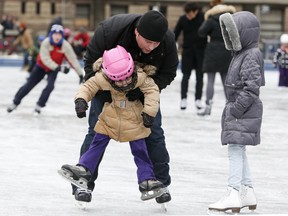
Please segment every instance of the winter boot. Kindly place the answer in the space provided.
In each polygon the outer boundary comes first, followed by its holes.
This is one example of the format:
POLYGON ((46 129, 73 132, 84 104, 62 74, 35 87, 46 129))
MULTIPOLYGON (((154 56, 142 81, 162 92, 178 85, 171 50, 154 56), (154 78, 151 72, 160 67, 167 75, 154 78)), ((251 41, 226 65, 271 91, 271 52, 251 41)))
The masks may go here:
POLYGON ((248 207, 250 211, 251 210, 255 210, 257 206, 257 202, 255 194, 253 188, 248 186, 242 186, 241 193, 240 192, 241 204, 241 208, 248 207))
POLYGON ((185 98, 181 99, 181 101, 180 106, 181 110, 185 110, 187 107, 187 98, 185 98))
POLYGON ((171 200, 171 196, 169 191, 168 188, 169 187, 164 187, 163 190, 163 194, 158 197, 156 197, 156 202, 160 204, 168 202, 171 200))
POLYGON ((88 187, 88 183, 91 178, 91 174, 89 170, 86 170, 83 166, 73 165, 69 165, 65 164, 67 165, 63 165, 59 171, 58 169, 58 173, 65 179, 76 186, 81 188, 83 189, 87 189, 88 187))
POLYGON ((212 107, 212 101, 210 100, 203 109, 199 110, 197 113, 198 116, 210 116, 212 107))
POLYGON ((203 109, 203 105, 201 100, 199 99, 198 98, 195 102, 195 106, 197 110, 199 110, 203 109))
POLYGON ((240 211, 241 206, 241 202, 239 193, 240 192, 235 189, 231 187, 229 187, 228 186, 226 195, 221 199, 215 203, 209 205, 208 209, 210 210, 219 211, 223 211, 232 210, 232 213, 239 213, 240 211))
POLYGON ((9 113, 13 111, 17 108, 17 105, 13 103, 14 104, 9 105, 7 108, 7 112, 9 113))
POLYGON ((163 193, 163 189, 164 185, 160 181, 156 180, 145 180, 139 184, 139 189, 142 194, 141 195, 141 200, 143 200, 143 201, 158 197, 159 196, 163 193))

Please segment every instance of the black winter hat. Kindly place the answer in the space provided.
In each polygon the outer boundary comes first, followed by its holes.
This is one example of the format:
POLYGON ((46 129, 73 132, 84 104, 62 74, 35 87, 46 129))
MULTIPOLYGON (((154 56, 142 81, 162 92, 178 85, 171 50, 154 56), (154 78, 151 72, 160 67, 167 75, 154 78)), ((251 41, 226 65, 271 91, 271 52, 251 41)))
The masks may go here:
POLYGON ((161 13, 157 11, 153 10, 147 12, 140 18, 137 26, 137 30, 141 36, 148 40, 159 42, 162 41, 162 40, 168 29, 168 22, 164 15, 161 13))

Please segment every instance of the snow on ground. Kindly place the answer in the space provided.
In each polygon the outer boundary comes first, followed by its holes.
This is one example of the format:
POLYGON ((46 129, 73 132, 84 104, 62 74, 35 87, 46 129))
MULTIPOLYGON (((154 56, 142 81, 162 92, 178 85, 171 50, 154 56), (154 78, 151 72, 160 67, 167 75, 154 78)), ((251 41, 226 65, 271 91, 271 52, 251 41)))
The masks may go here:
MULTIPOLYGON (((14 113, 7 114, 6 108, 11 102, 15 93, 25 81, 27 74, 16 67, 0 67, 0 149, 0 216, 52 216, 59 215, 63 216, 94 215, 166 215, 154 200, 144 202, 140 200, 136 176, 136 169, 128 144, 111 141, 100 167, 100 173, 93 194, 93 198, 86 211, 80 210, 74 206, 74 198, 71 194, 71 186, 56 173, 63 163, 75 164, 78 160, 79 150, 87 130, 87 118, 78 119, 74 112, 73 98, 78 86, 78 78, 72 70, 68 75, 59 74, 55 89, 41 115, 36 118, 33 114, 34 106, 45 84, 45 79, 28 94, 14 113)), ((172 200, 168 205, 167 215, 205 215, 209 204, 216 201, 224 195, 227 182, 228 165, 227 148, 220 145, 220 120, 224 102, 223 90, 220 81, 220 76, 216 78, 215 95, 211 118, 203 118, 197 117, 193 102, 194 98, 195 72, 191 77, 189 95, 189 107, 186 111, 179 110, 181 73, 179 72, 174 82, 161 94, 161 106, 167 145, 170 154, 172 183, 169 189, 172 195, 172 200)), ((266 72, 266 86, 260 90, 264 105, 264 115, 262 131, 262 144, 256 147, 248 147, 247 152, 259 205, 255 214, 286 214, 288 209, 288 161, 287 157, 288 147, 288 111, 288 88, 277 88, 278 72, 266 72)), ((247 213, 247 209, 242 212, 247 213)))

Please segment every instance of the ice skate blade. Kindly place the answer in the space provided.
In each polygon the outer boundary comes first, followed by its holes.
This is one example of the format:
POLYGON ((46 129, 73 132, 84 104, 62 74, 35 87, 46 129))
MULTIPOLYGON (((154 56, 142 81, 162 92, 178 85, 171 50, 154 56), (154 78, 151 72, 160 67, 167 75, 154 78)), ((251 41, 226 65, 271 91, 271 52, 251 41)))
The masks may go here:
POLYGON ((167 207, 167 203, 161 203, 160 206, 161 204, 161 209, 166 213, 168 211, 167 207))
POLYGON ((85 211, 87 208, 87 202, 81 201, 79 201, 75 200, 75 206, 79 208, 80 209, 85 211))
POLYGON ((77 187, 87 190, 89 192, 90 192, 92 191, 88 189, 87 183, 88 183, 86 179, 81 178, 78 180, 73 179, 72 176, 73 174, 66 170, 62 169, 61 169, 57 171, 60 176, 64 178, 64 179, 77 187))
POLYGON ((141 200, 144 201, 152 199, 157 197, 163 194, 163 188, 158 188, 160 189, 153 189, 155 190, 141 192, 141 200))
POLYGON ((241 213, 239 212, 228 212, 228 210, 216 210, 208 209, 207 212, 207 214, 212 216, 217 215, 237 215, 241 213))

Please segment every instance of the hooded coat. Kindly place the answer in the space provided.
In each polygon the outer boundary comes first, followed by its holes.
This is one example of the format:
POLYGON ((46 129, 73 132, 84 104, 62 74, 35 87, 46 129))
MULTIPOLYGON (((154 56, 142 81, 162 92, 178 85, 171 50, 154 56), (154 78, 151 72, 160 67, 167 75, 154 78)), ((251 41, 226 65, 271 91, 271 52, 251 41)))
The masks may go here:
POLYGON ((226 88, 225 92, 227 97, 227 101, 222 116, 222 124, 221 141, 223 145, 230 144, 252 145, 256 145, 260 143, 260 133, 263 111, 263 106, 259 97, 260 91, 260 87, 265 85, 264 71, 263 67, 264 63, 262 54, 258 47, 258 43, 260 31, 260 25, 258 20, 254 14, 246 11, 242 11, 234 14, 226 13, 220 16, 220 25, 225 44, 226 49, 231 50, 233 54, 233 57, 231 61, 225 83, 226 88))
POLYGON ((139 87, 144 95, 144 107, 140 100, 132 101, 128 101, 126 94, 128 92, 120 92, 114 89, 106 78, 101 69, 102 57, 93 64, 93 70, 96 72, 94 76, 87 80, 80 88, 76 95, 75 101, 78 98, 83 98, 88 103, 95 95, 99 90, 111 91, 112 103, 106 102, 101 113, 94 129, 98 133, 104 134, 117 141, 123 142, 132 141, 148 137, 151 132, 149 128, 146 128, 143 124, 143 119, 140 113, 144 112, 153 117, 158 113, 160 96, 158 87, 150 76, 154 74, 157 68, 147 64, 143 69, 136 63, 137 81, 134 88, 139 87))

